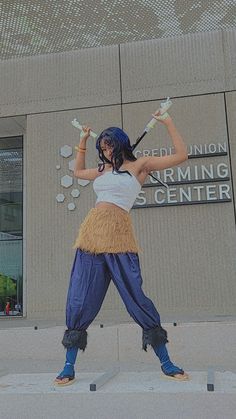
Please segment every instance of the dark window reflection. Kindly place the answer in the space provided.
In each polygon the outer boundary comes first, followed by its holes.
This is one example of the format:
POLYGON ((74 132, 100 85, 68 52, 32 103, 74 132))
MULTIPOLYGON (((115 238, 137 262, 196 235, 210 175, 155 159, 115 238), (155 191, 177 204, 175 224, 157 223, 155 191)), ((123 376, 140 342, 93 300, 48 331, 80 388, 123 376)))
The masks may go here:
POLYGON ((0 316, 9 316, 22 315, 23 309, 23 287, 22 264, 23 255, 22 248, 23 226, 23 144, 22 137, 12 137, 8 138, 0 138, 0 316))

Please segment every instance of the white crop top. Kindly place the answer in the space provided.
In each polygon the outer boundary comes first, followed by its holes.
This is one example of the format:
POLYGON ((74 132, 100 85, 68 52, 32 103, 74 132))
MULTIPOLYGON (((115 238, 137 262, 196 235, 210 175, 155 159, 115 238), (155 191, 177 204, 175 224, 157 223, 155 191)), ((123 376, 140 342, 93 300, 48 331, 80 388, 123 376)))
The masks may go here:
POLYGON ((120 173, 108 171, 103 174, 95 179, 93 183, 93 188, 97 196, 97 200, 96 203, 101 202, 107 202, 112 203, 116 205, 129 212, 133 205, 138 195, 141 190, 141 185, 135 176, 127 173, 120 173))

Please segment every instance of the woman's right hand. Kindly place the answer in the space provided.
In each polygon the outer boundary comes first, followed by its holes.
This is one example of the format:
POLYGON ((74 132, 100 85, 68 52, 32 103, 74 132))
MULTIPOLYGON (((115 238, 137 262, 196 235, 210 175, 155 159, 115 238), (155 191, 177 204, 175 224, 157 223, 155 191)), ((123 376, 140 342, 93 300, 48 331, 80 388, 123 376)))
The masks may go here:
POLYGON ((91 130, 91 128, 87 126, 82 126, 82 130, 80 136, 80 140, 85 140, 85 141, 89 138, 91 130))
POLYGON ((169 125, 167 124, 172 121, 172 119, 170 115, 166 112, 163 114, 162 115, 160 110, 156 112, 154 112, 156 113, 151 115, 158 120, 160 122, 165 125, 169 125))

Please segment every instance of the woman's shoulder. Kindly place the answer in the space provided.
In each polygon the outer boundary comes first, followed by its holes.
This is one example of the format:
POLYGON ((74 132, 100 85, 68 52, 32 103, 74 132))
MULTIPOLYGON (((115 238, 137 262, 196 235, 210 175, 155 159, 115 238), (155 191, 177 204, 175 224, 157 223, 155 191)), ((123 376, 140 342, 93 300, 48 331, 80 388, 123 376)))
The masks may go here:
POLYGON ((121 167, 126 167, 128 171, 129 169, 129 168, 137 175, 141 172, 143 171, 144 163, 146 160, 146 158, 144 157, 140 157, 136 159, 138 160, 128 162, 124 165, 121 167))

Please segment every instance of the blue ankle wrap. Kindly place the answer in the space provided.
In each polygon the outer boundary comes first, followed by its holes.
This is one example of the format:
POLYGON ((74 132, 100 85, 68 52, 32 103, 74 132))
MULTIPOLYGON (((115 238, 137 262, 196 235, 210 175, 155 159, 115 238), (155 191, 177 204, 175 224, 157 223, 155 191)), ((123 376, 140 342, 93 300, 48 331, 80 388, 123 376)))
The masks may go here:
POLYGON ((68 364, 66 363, 62 371, 61 372, 58 377, 62 377, 60 378, 66 377, 64 378, 69 377, 74 377, 75 373, 74 369, 74 365, 70 364, 68 364))
POLYGON ((153 348, 161 363, 161 367, 162 371, 166 374, 172 374, 183 373, 183 370, 172 363, 169 357, 168 350, 167 352, 166 344, 159 344, 157 347, 153 348))
POLYGON ((68 348, 66 352, 66 358, 65 365, 62 371, 60 372, 59 377, 65 377, 69 376, 70 377, 74 377, 75 373, 74 368, 74 364, 75 364, 78 351, 78 348, 68 348))
POLYGON ((79 349, 74 347, 72 348, 67 349, 66 354, 66 363, 68 363, 74 365, 76 361, 78 350, 79 349))

